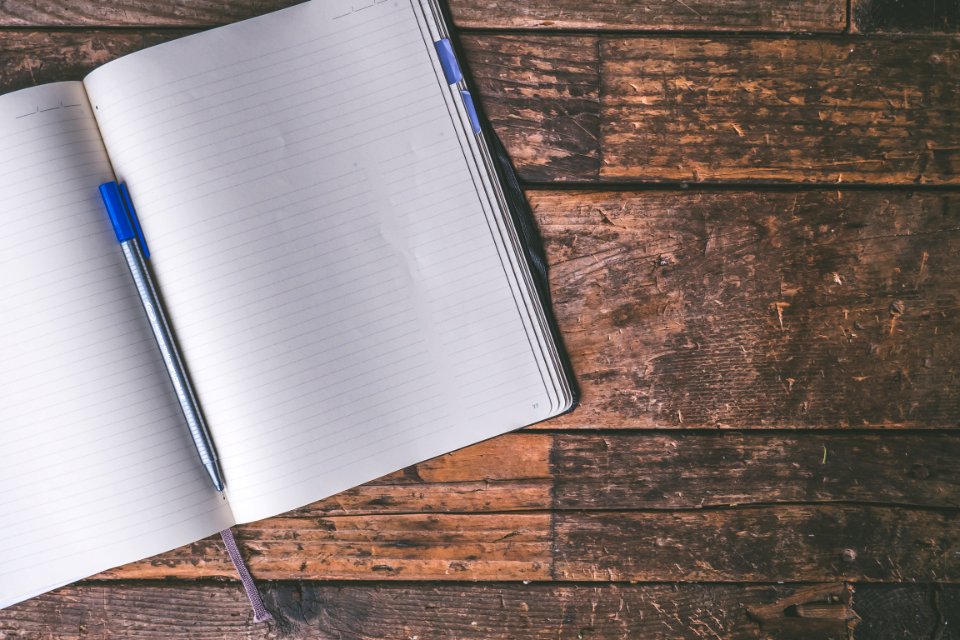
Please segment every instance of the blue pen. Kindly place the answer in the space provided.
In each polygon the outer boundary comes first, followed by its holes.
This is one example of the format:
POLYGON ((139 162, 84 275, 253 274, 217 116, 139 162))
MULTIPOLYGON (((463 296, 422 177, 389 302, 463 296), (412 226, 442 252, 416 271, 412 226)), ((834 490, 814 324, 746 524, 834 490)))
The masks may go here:
POLYGON ((185 368, 169 322, 162 307, 158 293, 146 264, 149 252, 126 185, 119 185, 115 182, 107 182, 99 187, 108 215, 132 276, 169 375, 201 461, 218 492, 224 490, 224 483, 210 435, 185 368))

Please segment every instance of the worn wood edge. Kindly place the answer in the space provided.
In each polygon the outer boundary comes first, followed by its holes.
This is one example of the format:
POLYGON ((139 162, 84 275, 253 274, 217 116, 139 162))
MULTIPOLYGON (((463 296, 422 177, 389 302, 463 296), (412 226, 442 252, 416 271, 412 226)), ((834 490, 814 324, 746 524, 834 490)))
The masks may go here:
MULTIPOLYGON (((461 28, 501 29, 659 30, 734 31, 832 33, 840 32, 845 26, 846 8, 842 0, 832 0, 828 2, 743 0, 724 3, 702 3, 696 8, 662 0, 647 0, 636 5, 608 5, 603 3, 561 2, 492 3, 482 0, 450 0, 449 4, 455 25, 461 28)), ((166 3, 153 3, 140 0, 125 0, 108 4, 78 1, 58 4, 41 4, 19 0, 4 2, 4 11, 0 18, 0 28, 101 27, 105 26, 194 28, 218 26, 250 18, 298 4, 298 0, 248 0, 226 3, 203 0, 182 0, 166 3)))
POLYGON ((906 640, 926 639, 960 624, 960 586, 919 584, 890 586, 852 583, 799 585, 633 584, 546 585, 538 584, 414 584, 350 585, 303 582, 260 582, 260 587, 274 621, 255 625, 240 585, 175 583, 164 585, 83 583, 52 592, 0 612, 0 634, 21 639, 168 638, 173 628, 178 638, 302 638, 430 638, 453 634, 462 639, 524 638, 534 640, 562 638, 653 637, 662 636, 695 640, 713 637, 752 640, 775 637, 779 640, 820 640, 848 638, 857 626, 860 638, 895 637, 906 640))

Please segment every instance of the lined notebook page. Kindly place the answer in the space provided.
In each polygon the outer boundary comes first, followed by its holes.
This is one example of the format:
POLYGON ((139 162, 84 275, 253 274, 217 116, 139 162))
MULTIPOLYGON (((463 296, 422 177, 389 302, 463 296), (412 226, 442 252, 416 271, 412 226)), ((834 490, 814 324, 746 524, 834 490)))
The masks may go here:
POLYGON ((63 83, 39 87, 0 97, 0 291, 0 455, 0 607, 108 568, 164 551, 218 531, 231 523, 231 513, 212 487, 194 451, 130 278, 99 202, 97 186, 113 176, 81 83, 63 83))
POLYGON ((551 401, 483 208, 432 65, 432 44, 424 41, 410 3, 391 0, 371 3, 314 2, 133 54, 93 72, 85 81, 118 176, 128 181, 149 242, 157 275, 223 463, 232 508, 240 522, 261 518, 299 506, 415 462, 548 417, 551 401))

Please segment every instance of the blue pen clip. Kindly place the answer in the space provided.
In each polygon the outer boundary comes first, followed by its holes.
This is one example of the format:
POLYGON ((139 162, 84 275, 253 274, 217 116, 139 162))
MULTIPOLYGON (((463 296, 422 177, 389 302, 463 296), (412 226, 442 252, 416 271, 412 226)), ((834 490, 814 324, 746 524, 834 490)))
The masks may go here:
POLYGON ((455 55, 451 41, 446 37, 434 43, 445 78, 448 84, 457 84, 462 78, 462 73, 455 55))
POLYGON ((145 258, 149 258, 149 250, 141 227, 133 206, 129 191, 125 184, 118 185, 114 180, 100 185, 99 189, 107 211, 108 216, 115 232, 118 242, 122 243, 134 238, 138 240, 145 258))
POLYGON ((480 122, 472 96, 470 92, 466 90, 460 90, 460 93, 465 105, 466 110, 471 123, 472 129, 475 134, 481 134, 481 127, 480 122))
MULTIPOLYGON (((451 85, 458 84, 463 78, 462 72, 455 54, 451 41, 446 37, 434 43, 446 82, 451 85)), ((465 89, 461 89, 460 94, 465 106, 474 134, 481 134, 481 128, 479 119, 471 93, 465 89)))

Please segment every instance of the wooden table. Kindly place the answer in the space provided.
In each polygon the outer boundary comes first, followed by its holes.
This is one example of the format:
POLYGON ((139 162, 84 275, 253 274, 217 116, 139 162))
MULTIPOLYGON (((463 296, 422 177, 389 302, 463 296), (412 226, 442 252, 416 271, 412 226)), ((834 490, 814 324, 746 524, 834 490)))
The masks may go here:
MULTIPOLYGON (((481 100, 518 166, 548 246, 556 310, 584 392, 582 407, 567 417, 421 464, 282 517, 238 528, 238 536, 278 622, 251 626, 251 613, 220 543, 213 539, 112 571, 0 613, 0 638, 571 638, 958 638, 960 633, 960 204, 960 2, 954 0, 585 0, 455 0, 452 6, 481 100)), ((288 1, 8 0, 0 4, 0 91, 71 78, 122 54, 200 29, 278 9, 288 1)))

